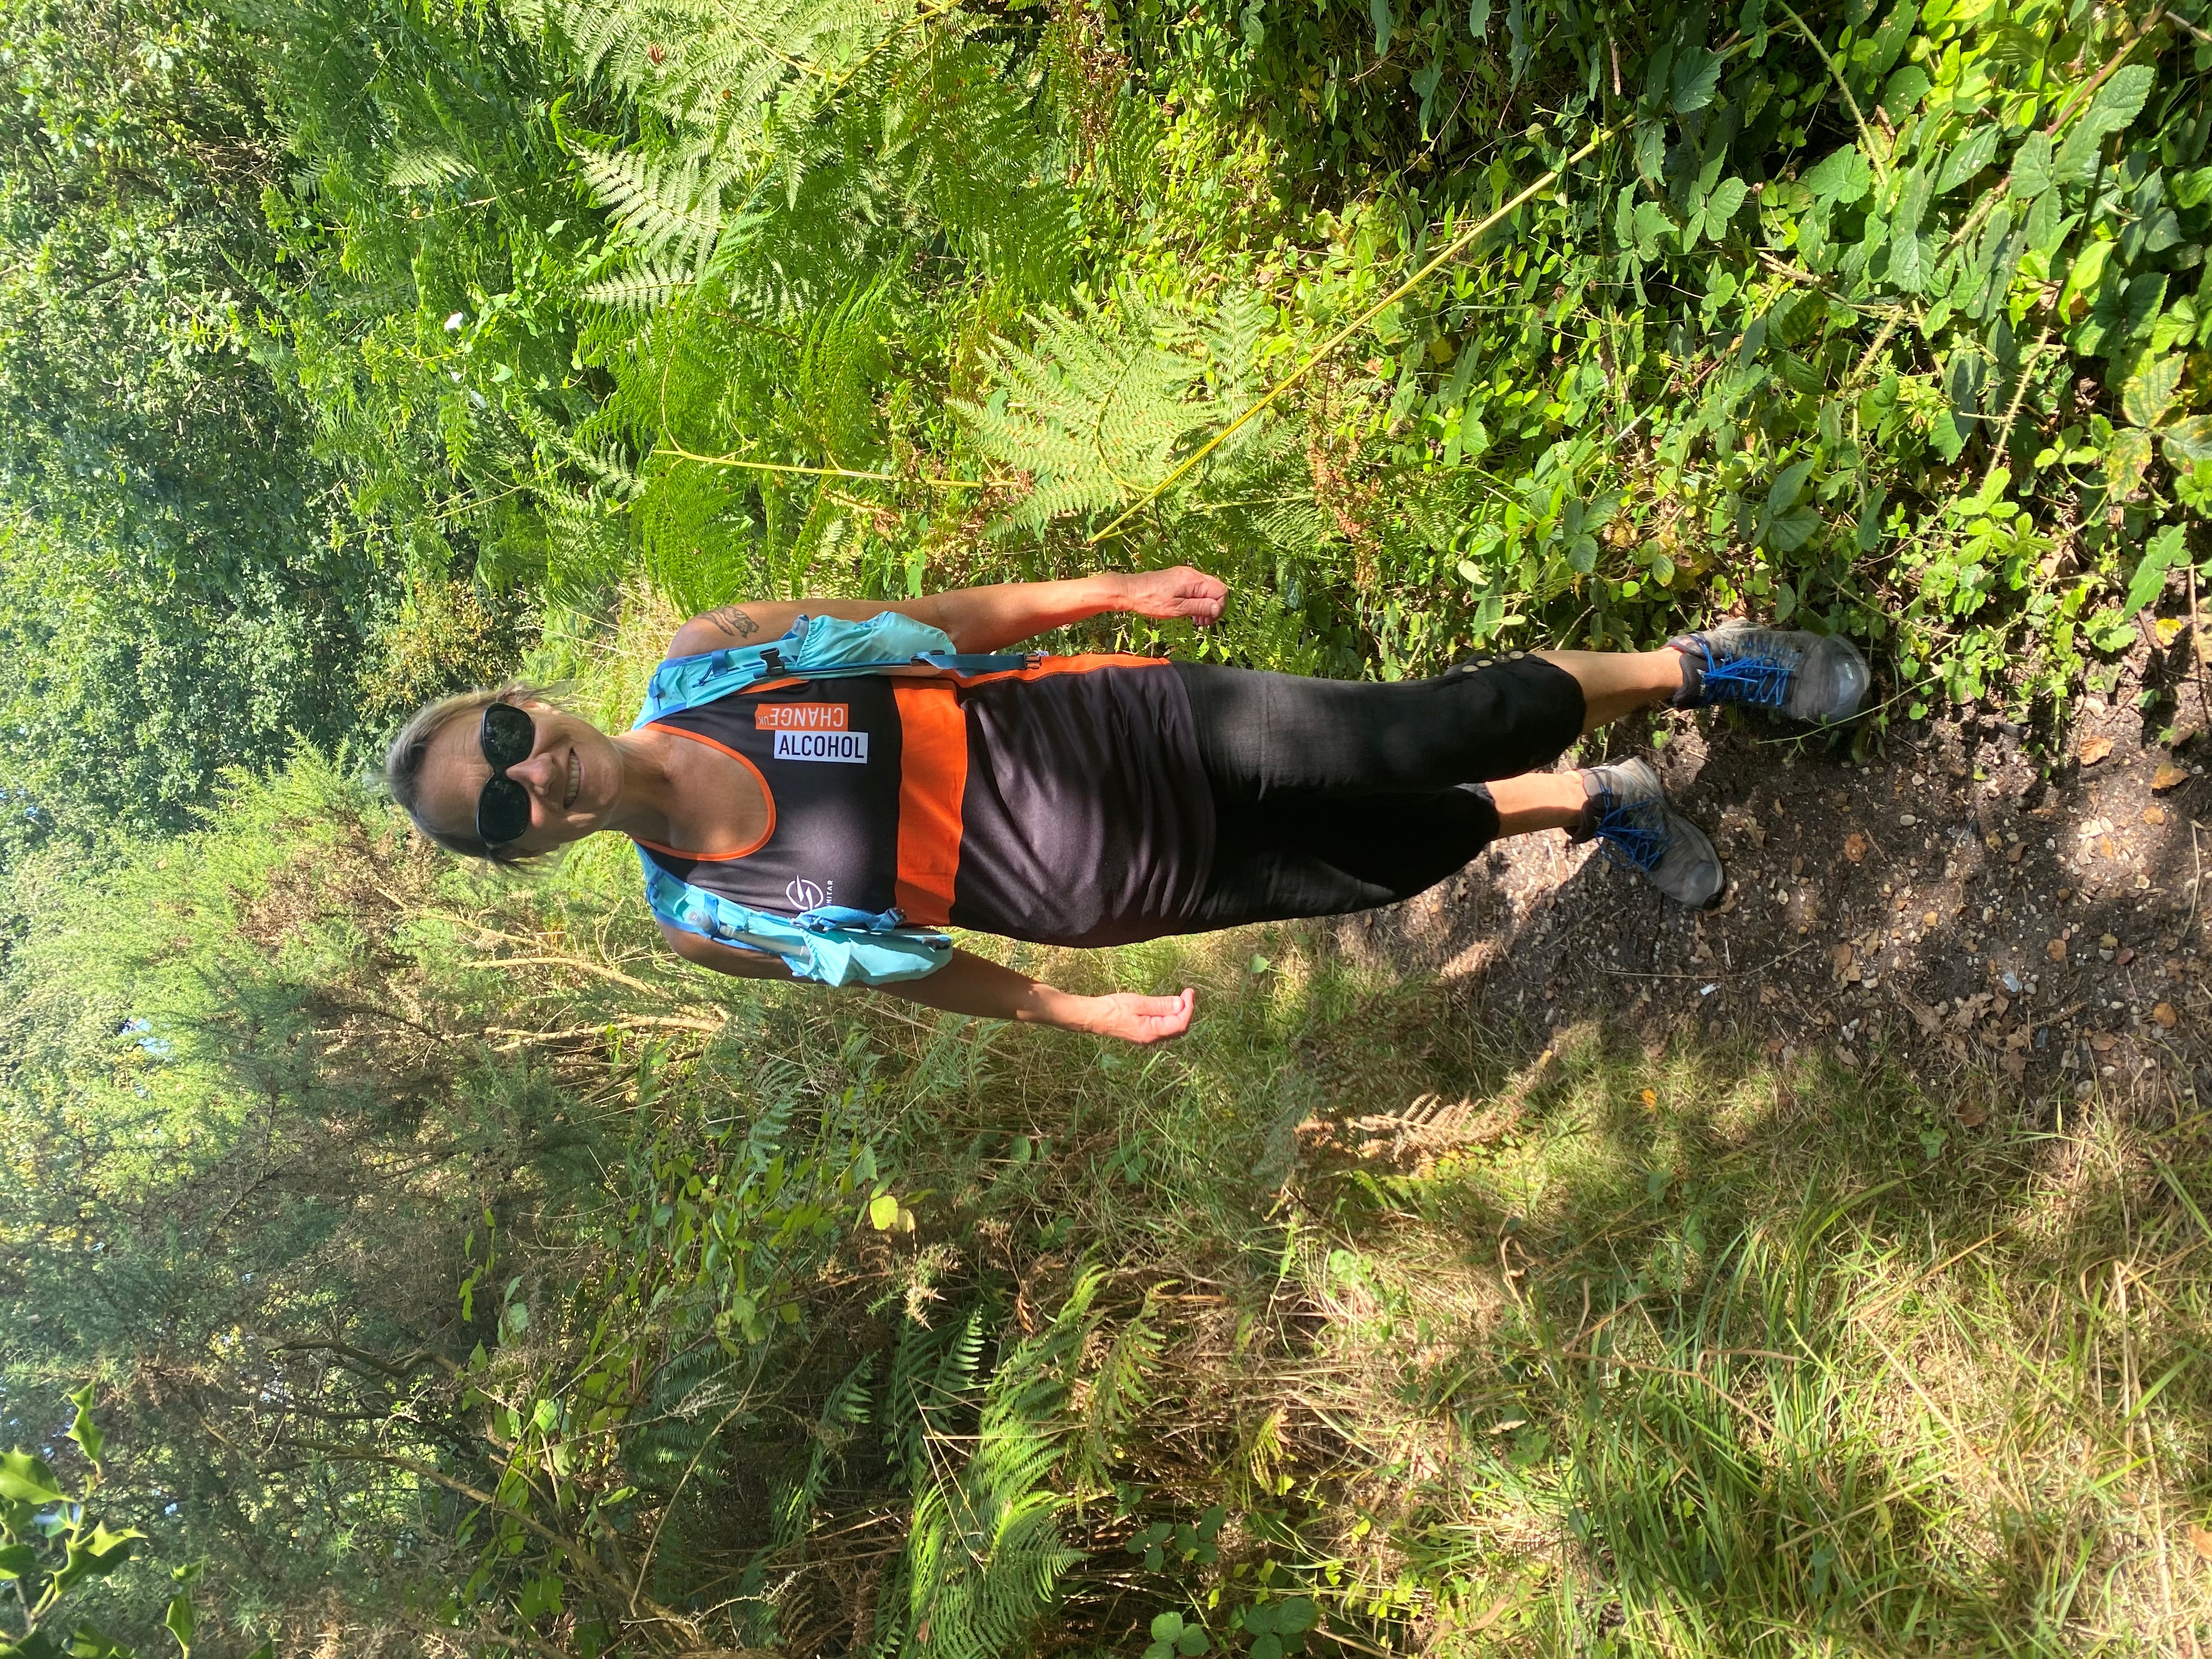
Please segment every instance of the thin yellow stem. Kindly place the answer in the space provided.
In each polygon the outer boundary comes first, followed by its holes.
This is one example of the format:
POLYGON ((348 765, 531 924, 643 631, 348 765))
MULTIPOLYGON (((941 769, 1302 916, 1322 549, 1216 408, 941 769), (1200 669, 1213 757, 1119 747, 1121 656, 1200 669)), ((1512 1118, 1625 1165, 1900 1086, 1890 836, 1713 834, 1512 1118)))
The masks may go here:
POLYGON ((1459 236, 1396 288, 1336 332, 1247 410, 1089 540, 1095 546, 1194 469, 1211 453, 1273 404, 1282 394, 1301 382, 1315 367, 1492 228, 1555 184, 1569 168, 1589 156, 1613 135, 1613 129, 1601 128, 1580 149, 1459 236))
POLYGON ((900 475, 834 467, 812 466, 748 459, 732 455, 714 457, 698 454, 676 445, 664 444, 652 452, 656 455, 670 456, 707 465, 786 474, 881 482, 945 489, 988 489, 995 487, 996 481, 900 475))

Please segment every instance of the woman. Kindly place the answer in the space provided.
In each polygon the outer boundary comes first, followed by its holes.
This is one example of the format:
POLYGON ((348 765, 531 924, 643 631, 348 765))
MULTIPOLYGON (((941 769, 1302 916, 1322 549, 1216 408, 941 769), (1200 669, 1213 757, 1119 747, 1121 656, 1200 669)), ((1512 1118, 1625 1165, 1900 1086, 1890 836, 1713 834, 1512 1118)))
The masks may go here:
POLYGON ((685 959, 729 974, 876 982, 927 1007, 1154 1042, 1188 1027, 1194 994, 1077 996, 953 947, 929 929, 949 924, 1048 944, 1093 945, 1371 908, 1412 896, 1458 870, 1494 838, 1553 829, 1600 842, 1679 902, 1709 903, 1724 881, 1711 842, 1666 805, 1656 775, 1644 763, 1543 771, 1582 733, 1648 708, 1747 702, 1800 720, 1837 720, 1854 714, 1869 681, 1864 659, 1844 640, 1741 627, 1686 636, 1652 653, 1493 653, 1419 683, 1343 683, 1128 656, 944 660, 922 666, 930 648, 987 653, 1103 613, 1214 622, 1227 596, 1221 581, 1185 568, 963 590, 886 605, 830 600, 730 605, 678 629, 638 728, 613 737, 521 689, 465 694, 425 708, 394 739, 386 764, 390 788, 424 832, 454 851, 512 862, 607 830, 636 842, 663 933, 685 959), (840 678, 808 666, 827 640, 860 662, 916 663, 840 678))

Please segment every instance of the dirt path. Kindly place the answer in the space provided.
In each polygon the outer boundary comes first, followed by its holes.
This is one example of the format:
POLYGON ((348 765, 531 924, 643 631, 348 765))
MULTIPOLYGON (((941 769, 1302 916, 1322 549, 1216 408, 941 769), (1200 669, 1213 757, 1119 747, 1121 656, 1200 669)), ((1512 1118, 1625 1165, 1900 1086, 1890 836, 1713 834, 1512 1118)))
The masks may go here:
MULTIPOLYGON (((2097 1090, 2179 1114, 2200 1085, 2212 1100, 2212 989, 2205 981, 2212 919, 2196 882, 2212 851, 2212 787, 2200 763, 2159 747, 2133 696, 2161 673, 2148 651, 2127 667, 2112 700, 2090 698, 2055 757, 2032 734, 1993 716, 1897 727, 1884 757, 1854 767, 1828 738, 1794 739, 1763 720, 1712 712, 1660 717, 1668 740, 1652 755, 1677 805, 1706 828, 1729 866, 1729 884, 1715 910, 1687 913, 1596 852, 1552 833, 1501 844, 1454 880, 1406 904, 1338 925, 1350 951, 1471 981, 1479 1008, 1539 1026, 1593 1016, 1626 1022, 1654 1053, 1674 1030, 1753 1039, 1785 1062, 1821 1048, 1851 1069, 1887 1054, 1931 1085, 1968 1069, 2016 1083, 2031 1107, 2097 1090)), ((1986 1091, 1961 1093, 1960 1115, 1978 1122, 1986 1091)))

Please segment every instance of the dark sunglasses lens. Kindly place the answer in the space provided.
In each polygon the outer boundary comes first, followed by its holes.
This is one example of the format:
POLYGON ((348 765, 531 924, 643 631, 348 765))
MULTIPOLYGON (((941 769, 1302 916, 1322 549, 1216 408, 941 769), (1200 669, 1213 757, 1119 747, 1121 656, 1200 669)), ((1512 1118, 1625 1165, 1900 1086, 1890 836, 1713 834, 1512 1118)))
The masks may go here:
POLYGON ((529 714, 508 703, 492 703, 485 708, 481 738, 483 750, 489 763, 502 769, 526 760, 535 744, 534 722, 529 714))
POLYGON ((478 836, 489 846, 497 846, 520 839, 531 826, 531 802, 526 789, 514 781, 503 777, 489 780, 481 794, 476 817, 478 836))

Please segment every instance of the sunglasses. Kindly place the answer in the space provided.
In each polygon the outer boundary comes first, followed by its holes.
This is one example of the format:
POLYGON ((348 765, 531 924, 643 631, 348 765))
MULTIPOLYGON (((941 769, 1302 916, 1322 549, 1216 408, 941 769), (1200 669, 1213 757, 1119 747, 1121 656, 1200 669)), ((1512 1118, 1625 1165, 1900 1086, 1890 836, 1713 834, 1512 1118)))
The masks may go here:
POLYGON ((506 775, 507 769, 528 759, 537 743, 533 719, 524 710, 508 703, 495 702, 485 706, 479 736, 482 752, 493 771, 479 795, 475 821, 477 836, 489 848, 516 841, 529 831, 532 821, 531 798, 523 786, 506 775))

